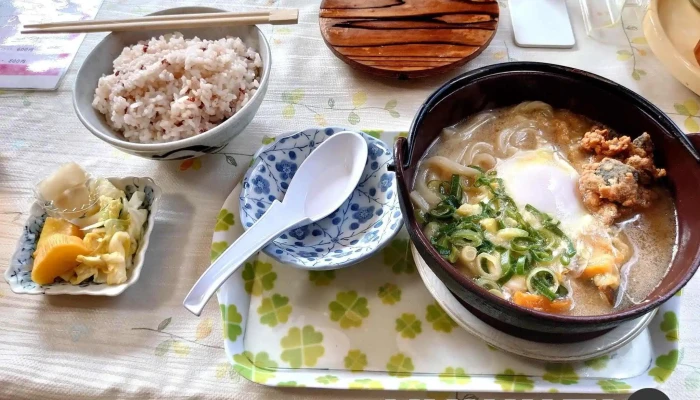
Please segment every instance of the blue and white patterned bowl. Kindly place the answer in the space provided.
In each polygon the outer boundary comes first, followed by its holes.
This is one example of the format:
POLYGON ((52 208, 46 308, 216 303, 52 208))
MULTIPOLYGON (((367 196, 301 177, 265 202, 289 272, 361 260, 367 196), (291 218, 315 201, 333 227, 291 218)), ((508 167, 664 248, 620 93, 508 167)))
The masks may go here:
POLYGON ((155 216, 161 194, 161 190, 150 177, 126 177, 122 178, 107 178, 114 186, 123 191, 129 196, 136 190, 142 190, 146 193, 142 207, 149 211, 142 238, 133 257, 132 268, 127 271, 127 281, 118 285, 101 284, 89 281, 76 285, 61 281, 46 285, 39 285, 31 280, 31 272, 34 260, 33 255, 47 216, 46 212, 40 205, 38 201, 32 205, 29 217, 25 225, 16 249, 10 260, 10 264, 6 270, 4 276, 12 291, 17 294, 76 295, 117 296, 138 280, 144 263, 145 255, 149 242, 149 238, 155 222, 155 216))
MULTIPOLYGON (((263 249, 263 252, 281 262, 314 269, 335 269, 361 261, 376 252, 398 232, 402 225, 402 218, 397 195, 395 174, 387 169, 392 160, 391 152, 385 143, 359 131, 368 144, 368 159, 359 184, 340 208, 327 217, 315 223, 294 229, 282 235, 263 249)), ((253 162, 244 179, 240 199, 240 213, 243 226, 247 229, 263 215, 275 199, 281 201, 295 172, 310 153, 327 138, 335 133, 347 130, 342 128, 314 128, 280 136, 272 143, 261 148, 254 156, 253 162)))

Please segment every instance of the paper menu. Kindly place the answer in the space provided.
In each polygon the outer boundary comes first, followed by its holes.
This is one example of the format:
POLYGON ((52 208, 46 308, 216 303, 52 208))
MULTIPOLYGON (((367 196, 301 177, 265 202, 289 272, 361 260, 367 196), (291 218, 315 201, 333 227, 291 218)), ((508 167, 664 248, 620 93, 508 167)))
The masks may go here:
POLYGON ((55 89, 71 63, 84 37, 84 34, 59 34, 25 35, 20 34, 23 24, 94 19, 103 0, 0 0, 0 89, 29 89, 50 90, 55 89))

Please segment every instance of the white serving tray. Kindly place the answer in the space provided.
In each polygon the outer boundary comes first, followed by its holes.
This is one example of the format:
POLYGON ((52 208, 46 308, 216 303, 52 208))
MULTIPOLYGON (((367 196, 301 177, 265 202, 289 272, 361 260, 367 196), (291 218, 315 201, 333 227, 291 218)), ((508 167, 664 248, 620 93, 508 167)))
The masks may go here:
MULTIPOLYGON (((545 363, 517 356, 495 349, 462 329, 439 307, 421 281, 411 257, 408 239, 404 232, 382 251, 360 264, 342 270, 311 273, 285 266, 262 254, 251 260, 222 286, 218 294, 224 321, 225 348, 233 369, 249 380, 271 386, 297 386, 354 389, 418 390, 462 392, 523 392, 622 393, 655 386, 669 378, 678 361, 678 316, 680 297, 676 296, 662 306, 645 331, 628 344, 607 355, 580 363, 545 363), (351 312, 343 312, 345 303, 350 304, 351 312)), ((239 184, 231 193, 220 212, 213 238, 212 258, 216 257, 243 232, 238 213, 239 184)), ((382 132, 380 138, 391 143, 398 133, 382 132)))

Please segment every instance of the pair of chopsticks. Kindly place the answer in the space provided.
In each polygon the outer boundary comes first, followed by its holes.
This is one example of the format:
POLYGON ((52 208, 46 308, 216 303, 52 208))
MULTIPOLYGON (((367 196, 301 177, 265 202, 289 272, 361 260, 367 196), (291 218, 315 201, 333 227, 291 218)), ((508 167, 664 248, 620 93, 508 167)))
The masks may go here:
POLYGON ((229 12, 151 16, 131 19, 115 20, 74 21, 40 24, 25 25, 22 34, 73 33, 108 32, 159 29, 181 29, 216 26, 250 25, 261 24, 296 24, 298 20, 298 9, 284 9, 278 10, 240 13, 229 12))

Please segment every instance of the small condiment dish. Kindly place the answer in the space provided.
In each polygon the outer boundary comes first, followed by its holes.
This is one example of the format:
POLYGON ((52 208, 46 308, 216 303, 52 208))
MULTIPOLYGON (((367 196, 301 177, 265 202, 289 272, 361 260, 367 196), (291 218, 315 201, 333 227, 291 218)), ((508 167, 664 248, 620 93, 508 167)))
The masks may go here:
POLYGON ((4 276, 12 291, 17 294, 78 295, 115 296, 120 294, 137 281, 144 264, 145 255, 149 244, 149 238, 155 222, 155 215, 158 207, 161 194, 161 190, 150 177, 125 177, 121 178, 107 178, 114 186, 123 191, 129 196, 136 190, 143 190, 145 194, 144 206, 148 211, 148 216, 138 248, 133 257, 133 267, 127 271, 127 280, 123 284, 115 285, 99 284, 88 280, 78 285, 73 285, 67 282, 57 282, 47 285, 39 285, 31 280, 31 273, 34 260, 33 254, 40 236, 43 226, 48 214, 39 201, 34 202, 30 210, 29 215, 16 249, 10 260, 10 264, 6 270, 4 276))
MULTIPOLYGON (((359 131, 367 143, 368 157, 360 182, 351 195, 334 213, 315 223, 290 230, 262 249, 264 253, 283 263, 320 270, 341 268, 363 260, 382 248, 400 229, 403 221, 397 196, 395 174, 386 168, 393 160, 389 147, 381 141, 359 131)), ((290 181, 301 164, 312 151, 325 140, 334 134, 349 129, 328 127, 308 129, 279 136, 275 141, 261 148, 254 156, 253 162, 244 179, 240 199, 240 212, 242 224, 247 230, 266 212, 274 200, 280 200, 284 197, 290 181)))

